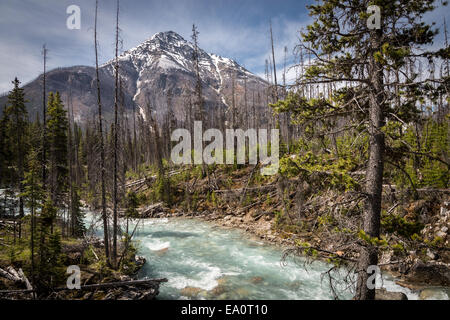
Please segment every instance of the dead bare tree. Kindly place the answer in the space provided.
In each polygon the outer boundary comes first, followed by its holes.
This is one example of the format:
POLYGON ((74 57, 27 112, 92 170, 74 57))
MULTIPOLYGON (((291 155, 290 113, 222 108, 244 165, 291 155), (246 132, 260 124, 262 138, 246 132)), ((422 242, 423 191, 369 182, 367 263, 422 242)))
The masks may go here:
POLYGON ((104 242, 105 251, 105 255, 109 260, 109 245, 108 226, 108 222, 106 206, 106 200, 105 177, 105 153, 103 132, 102 123, 102 109, 101 100, 100 81, 99 77, 98 54, 97 29, 98 1, 98 0, 96 0, 95 14, 94 31, 95 61, 96 59, 96 77, 97 93, 98 115, 98 131, 100 142, 100 160, 101 190, 102 216, 103 220, 104 242))
POLYGON ((117 0, 116 17, 116 23, 115 46, 115 86, 114 109, 114 131, 113 135, 114 143, 113 160, 114 164, 113 169, 113 248, 112 257, 115 267, 117 258, 117 231, 118 227, 117 225, 118 188, 117 180, 118 180, 118 116, 118 89, 119 72, 118 53, 119 31, 119 0, 117 0))
POLYGON ((44 191, 46 187, 46 67, 47 55, 48 49, 47 51, 46 46, 44 43, 42 52, 43 58, 43 64, 44 68, 43 77, 43 112, 43 120, 42 141, 42 177, 44 191))

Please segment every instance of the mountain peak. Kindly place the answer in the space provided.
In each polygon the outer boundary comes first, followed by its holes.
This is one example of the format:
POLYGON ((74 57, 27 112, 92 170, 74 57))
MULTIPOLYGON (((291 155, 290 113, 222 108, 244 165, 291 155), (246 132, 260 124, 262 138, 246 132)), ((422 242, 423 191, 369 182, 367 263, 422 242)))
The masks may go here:
POLYGON ((156 39, 158 39, 163 41, 170 42, 175 40, 180 41, 186 41, 182 36, 177 33, 173 31, 165 31, 163 32, 159 32, 153 35, 150 39, 150 41, 156 39))

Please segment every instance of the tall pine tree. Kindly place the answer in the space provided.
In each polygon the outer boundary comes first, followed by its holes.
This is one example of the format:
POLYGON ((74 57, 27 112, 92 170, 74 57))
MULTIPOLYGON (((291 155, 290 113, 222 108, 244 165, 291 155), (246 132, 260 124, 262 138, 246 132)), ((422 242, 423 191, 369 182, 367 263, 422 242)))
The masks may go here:
MULTIPOLYGON (((426 76, 404 71, 419 59, 430 61, 438 57, 442 58, 449 55, 448 48, 434 52, 429 49, 436 32, 430 26, 423 22, 423 15, 434 9, 434 0, 402 0, 398 1, 382 0, 370 1, 336 0, 326 0, 308 7, 314 22, 307 27, 307 32, 302 34, 304 43, 299 43, 299 48, 312 57, 310 64, 296 82, 298 90, 291 92, 285 100, 277 103, 276 110, 280 112, 293 112, 296 121, 303 126, 304 132, 310 137, 323 137, 337 131, 342 132, 350 129, 358 135, 365 135, 368 140, 365 170, 365 181, 358 190, 365 197, 365 205, 363 211, 361 235, 365 239, 380 238, 380 220, 384 166, 387 161, 395 162, 397 153, 411 153, 403 143, 401 148, 394 148, 394 140, 401 140, 401 136, 395 134, 394 129, 416 119, 430 90, 435 88, 429 84, 434 80, 433 75, 426 76), (337 90, 329 97, 322 94, 306 97, 301 94, 301 89, 312 85, 318 89, 329 84, 342 88, 337 90), (399 72, 401 77, 395 78, 389 75, 399 72)), ((360 253, 356 291, 356 299, 374 299, 375 291, 366 285, 368 277, 368 266, 378 264, 377 247, 369 241, 364 241, 360 253)))
MULTIPOLYGON (((13 173, 13 178, 14 184, 21 195, 23 191, 24 165, 27 152, 26 141, 26 135, 28 124, 28 117, 26 108, 24 90, 18 86, 20 86, 20 82, 17 78, 13 81, 14 87, 8 96, 8 105, 5 111, 7 119, 6 126, 6 137, 7 137, 11 152, 11 163, 14 168, 13 173)), ((19 239, 21 236, 21 220, 24 215, 24 208, 23 197, 19 194, 19 239)))

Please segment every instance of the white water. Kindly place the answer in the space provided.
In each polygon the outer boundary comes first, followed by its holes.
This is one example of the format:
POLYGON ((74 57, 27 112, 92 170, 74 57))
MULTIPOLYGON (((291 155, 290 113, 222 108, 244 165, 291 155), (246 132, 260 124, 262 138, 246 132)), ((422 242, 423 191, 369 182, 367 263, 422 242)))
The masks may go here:
MULTIPOLYGON (((179 218, 172 219, 154 219, 141 222, 134 239, 138 241, 138 252, 148 260, 139 274, 139 278, 150 277, 166 277, 169 281, 161 286, 159 299, 326 299, 334 299, 328 285, 327 278, 322 278, 323 273, 331 267, 323 262, 316 261, 306 269, 290 260, 285 266, 281 264, 283 248, 251 239, 243 231, 226 229, 198 220, 179 218), (198 288, 194 295, 186 293, 185 287, 198 288)), ((409 299, 418 299, 418 294, 395 284, 392 278, 383 275, 383 287, 390 291, 400 291, 406 293, 409 299)), ((348 290, 340 295, 340 299, 351 299, 352 293, 348 290)))
MULTIPOLYGON (((198 220, 179 218, 170 219, 164 218, 143 220, 139 223, 134 240, 137 240, 138 252, 146 258, 147 262, 139 273, 139 278, 152 277, 167 277, 169 281, 161 285, 159 299, 185 299, 189 298, 200 299, 333 299, 326 277, 322 278, 323 273, 329 269, 330 265, 317 261, 306 268, 291 261, 282 266, 281 261, 283 248, 252 239, 242 231, 221 228, 209 223, 198 220), (193 295, 182 290, 188 287, 193 287, 200 291, 193 295)), ((377 287, 381 286, 390 291, 404 292, 411 299, 418 299, 418 294, 395 284, 394 279, 383 274, 383 281, 377 281, 377 287)), ((449 300, 449 288, 427 288, 427 298, 449 300)), ((86 227, 100 219, 94 217, 92 212, 86 211, 86 227)), ((341 299, 348 299, 353 296, 348 290, 339 295, 341 299)), ((94 231, 99 236, 103 235, 98 223, 94 231)), ((130 230, 134 229, 134 224, 130 222, 130 230)), ((0 195, 5 191, 0 188, 0 195)))

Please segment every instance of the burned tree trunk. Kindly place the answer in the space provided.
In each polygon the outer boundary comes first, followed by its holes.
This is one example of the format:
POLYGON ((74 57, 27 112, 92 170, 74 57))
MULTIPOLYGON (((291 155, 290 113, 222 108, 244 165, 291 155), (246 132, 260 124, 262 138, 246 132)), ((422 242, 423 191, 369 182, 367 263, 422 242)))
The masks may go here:
POLYGON ((100 86, 99 73, 98 60, 97 37, 97 20, 98 4, 98 0, 96 0, 95 17, 94 35, 95 49, 96 71, 97 96, 98 110, 98 119, 99 125, 98 131, 100 142, 100 153, 101 159, 100 163, 101 167, 100 169, 101 179, 101 194, 102 212, 104 235, 105 255, 109 260, 109 244, 108 227, 108 223, 106 207, 106 200, 105 177, 105 158, 104 141, 102 125, 102 110, 101 99, 100 86))

